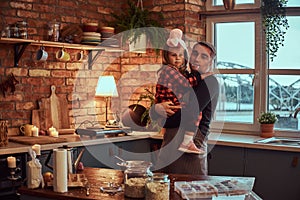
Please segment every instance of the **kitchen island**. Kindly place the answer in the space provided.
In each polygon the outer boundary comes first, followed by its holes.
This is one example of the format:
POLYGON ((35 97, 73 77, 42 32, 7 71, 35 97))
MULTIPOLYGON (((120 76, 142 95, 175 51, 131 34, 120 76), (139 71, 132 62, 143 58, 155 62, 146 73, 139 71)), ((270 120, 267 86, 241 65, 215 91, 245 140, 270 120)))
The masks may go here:
MULTIPOLYGON (((25 186, 19 187, 18 191, 21 195, 21 200, 48 199, 78 200, 91 199, 111 200, 116 199, 114 200, 131 199, 124 196, 124 192, 118 192, 115 194, 111 195, 100 191, 100 187, 107 187, 109 183, 114 182, 112 183, 121 185, 124 181, 123 176, 123 172, 120 170, 109 169, 99 168, 85 168, 81 173, 85 174, 90 186, 89 191, 89 195, 87 195, 87 188, 85 187, 68 188, 68 192, 64 193, 60 193, 54 192, 52 187, 43 188, 35 189, 29 189, 25 186)), ((208 177, 202 176, 189 175, 179 174, 169 174, 170 184, 170 195, 169 193, 170 200, 177 200, 182 199, 180 195, 174 190, 174 182, 179 181, 203 180, 208 177)), ((255 194, 251 192, 245 199, 248 200, 260 200, 260 198, 255 194)))

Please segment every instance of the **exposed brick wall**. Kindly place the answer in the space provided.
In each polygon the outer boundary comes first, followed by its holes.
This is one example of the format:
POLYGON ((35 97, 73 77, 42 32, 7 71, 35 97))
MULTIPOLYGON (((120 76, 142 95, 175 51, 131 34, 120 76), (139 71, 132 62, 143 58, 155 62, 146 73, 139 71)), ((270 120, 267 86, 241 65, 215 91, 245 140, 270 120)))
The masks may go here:
MULTIPOLYGON (((67 49, 72 58, 70 62, 58 62, 55 58, 55 53, 60 48, 52 47, 46 47, 49 56, 46 62, 36 61, 36 52, 39 46, 28 46, 19 62, 19 66, 15 68, 13 62, 14 56, 13 45, 0 44, 0 83, 12 72, 20 83, 16 85, 16 90, 14 94, 7 94, 5 98, 0 93, 0 119, 9 120, 10 134, 18 134, 18 127, 23 124, 31 122, 31 111, 38 108, 37 100, 41 98, 49 98, 51 85, 56 85, 56 92, 59 97, 68 99, 69 118, 73 129, 86 120, 95 121, 104 121, 105 106, 103 99, 95 99, 95 89, 99 75, 113 74, 117 82, 119 97, 112 99, 112 111, 109 111, 109 119, 115 111, 121 112, 129 105, 135 103, 143 89, 148 86, 153 92, 156 78, 156 72, 161 62, 161 56, 150 50, 146 54, 124 53, 114 53, 102 52, 93 65, 92 69, 88 69, 87 62, 74 62, 74 55, 81 50, 67 49)), ((0 30, 7 24, 12 24, 21 20, 26 20, 29 25, 29 39, 45 39, 46 29, 46 24, 55 18, 63 27, 71 24, 82 24, 86 22, 97 22, 102 26, 107 26, 112 19, 110 12, 119 12, 126 7, 126 0, 112 0, 108 1, 104 0, 99 1, 95 0, 24 0, 14 1, 2 0, 0 4, 1 9, 0 30)), ((202 1, 190 0, 166 0, 154 1, 144 1, 144 8, 163 13, 164 17, 163 25, 168 28, 180 27, 192 39, 203 39, 204 28, 199 21, 197 13, 201 8, 202 1)), ((150 102, 141 102, 146 105, 150 102)), ((90 52, 85 51, 85 56, 90 52)))

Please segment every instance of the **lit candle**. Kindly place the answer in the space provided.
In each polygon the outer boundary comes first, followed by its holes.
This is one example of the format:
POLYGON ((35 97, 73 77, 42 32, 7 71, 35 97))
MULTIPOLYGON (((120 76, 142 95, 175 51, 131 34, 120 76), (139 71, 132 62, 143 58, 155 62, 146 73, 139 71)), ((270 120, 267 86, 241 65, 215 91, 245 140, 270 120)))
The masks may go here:
POLYGON ((37 137, 40 135, 38 133, 39 129, 35 126, 33 126, 32 130, 31 128, 32 134, 32 136, 37 137))
POLYGON ((12 156, 8 157, 7 158, 8 168, 16 168, 16 158, 12 156))
POLYGON ((50 136, 54 137, 58 137, 59 134, 58 131, 54 130, 56 131, 52 131, 52 135, 50 136))
POLYGON ((52 133, 53 132, 57 130, 52 126, 53 127, 49 128, 49 135, 52 136, 53 136, 52 133))
POLYGON ((41 146, 39 144, 35 144, 32 146, 32 150, 35 151, 36 155, 41 155, 41 146))

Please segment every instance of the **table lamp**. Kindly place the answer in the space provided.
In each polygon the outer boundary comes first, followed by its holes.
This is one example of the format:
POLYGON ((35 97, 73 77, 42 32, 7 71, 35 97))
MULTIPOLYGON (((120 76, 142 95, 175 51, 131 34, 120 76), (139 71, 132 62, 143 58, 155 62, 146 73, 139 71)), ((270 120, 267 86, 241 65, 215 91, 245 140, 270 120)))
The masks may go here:
POLYGON ((107 118, 108 103, 111 97, 118 97, 118 94, 115 81, 113 76, 112 75, 109 75, 105 76, 100 76, 98 80, 96 91, 96 92, 95 96, 102 97, 106 98, 105 99, 106 106, 105 113, 105 123, 106 123, 108 119, 107 118))

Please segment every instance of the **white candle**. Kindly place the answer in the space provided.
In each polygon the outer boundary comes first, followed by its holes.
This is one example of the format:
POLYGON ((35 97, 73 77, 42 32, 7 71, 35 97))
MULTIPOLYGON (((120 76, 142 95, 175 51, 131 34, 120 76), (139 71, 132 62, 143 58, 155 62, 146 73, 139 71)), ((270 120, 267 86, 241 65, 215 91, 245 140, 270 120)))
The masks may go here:
POLYGON ((58 137, 59 134, 58 131, 54 130, 56 131, 52 131, 52 135, 50 136, 54 137, 58 137))
POLYGON ((8 157, 7 158, 8 168, 16 168, 16 158, 12 156, 8 157))
POLYGON ((39 144, 35 144, 32 146, 32 150, 36 152, 36 155, 41 155, 41 146, 39 144))
POLYGON ((57 130, 52 126, 53 127, 49 128, 49 136, 53 136, 53 132, 57 130))
POLYGON ((37 137, 39 136, 39 132, 38 134, 39 129, 35 126, 32 126, 34 127, 30 130, 32 131, 32 136, 37 137))

